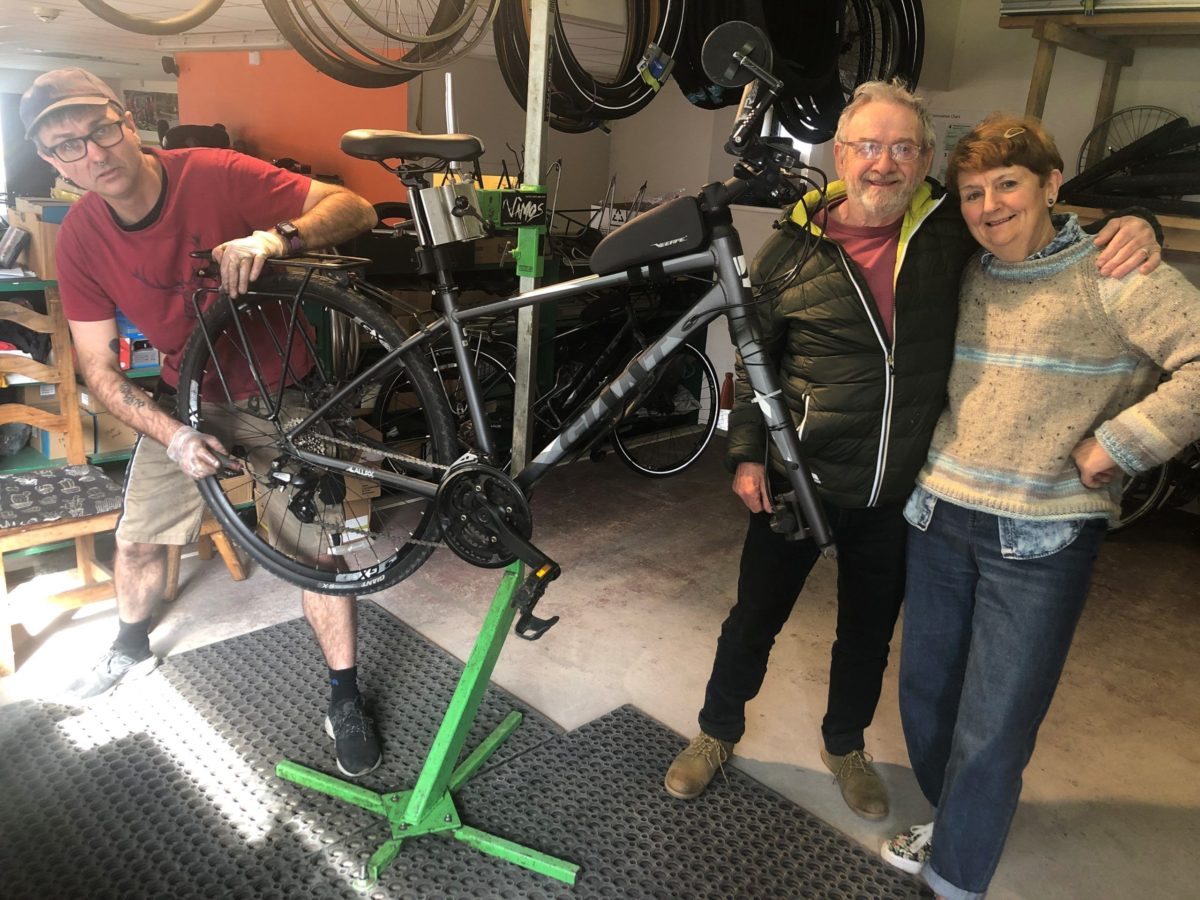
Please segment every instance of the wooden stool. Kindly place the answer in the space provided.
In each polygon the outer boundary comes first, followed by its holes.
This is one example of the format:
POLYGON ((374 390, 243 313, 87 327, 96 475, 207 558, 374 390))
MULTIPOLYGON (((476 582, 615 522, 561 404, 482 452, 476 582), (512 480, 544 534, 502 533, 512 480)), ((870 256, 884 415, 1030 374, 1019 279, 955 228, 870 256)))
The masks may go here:
MULTIPOLYGON (((247 573, 236 550, 216 520, 206 513, 203 520, 197 545, 199 559, 206 560, 212 559, 214 547, 226 566, 234 582, 247 579, 247 573)), ((182 547, 177 545, 168 547, 167 571, 164 590, 164 600, 173 601, 178 597, 178 584, 182 547)))

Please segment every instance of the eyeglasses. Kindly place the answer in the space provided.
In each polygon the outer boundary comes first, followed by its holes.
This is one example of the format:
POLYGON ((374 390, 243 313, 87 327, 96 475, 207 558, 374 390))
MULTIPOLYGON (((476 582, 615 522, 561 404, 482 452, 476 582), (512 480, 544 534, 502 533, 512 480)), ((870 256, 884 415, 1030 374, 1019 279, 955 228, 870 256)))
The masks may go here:
POLYGON ((907 163, 915 161, 924 151, 924 146, 911 142, 901 142, 885 145, 876 141, 840 141, 839 143, 852 148, 856 155, 861 159, 872 161, 879 159, 886 147, 892 159, 899 163, 907 163))
POLYGON ((124 137, 123 121, 119 120, 104 123, 93 130, 86 136, 68 139, 48 148, 47 152, 58 158, 61 162, 69 163, 81 160, 87 155, 87 144, 90 142, 101 148, 110 148, 120 143, 124 137))

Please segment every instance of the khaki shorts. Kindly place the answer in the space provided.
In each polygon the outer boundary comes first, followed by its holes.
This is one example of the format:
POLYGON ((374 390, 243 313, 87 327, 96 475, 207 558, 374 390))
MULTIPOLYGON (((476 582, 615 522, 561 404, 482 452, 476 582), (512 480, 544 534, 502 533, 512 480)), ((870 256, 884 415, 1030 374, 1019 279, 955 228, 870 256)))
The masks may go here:
MULTIPOLYGON (((181 546, 198 538, 205 506, 195 482, 169 458, 163 445, 142 435, 135 445, 126 474, 123 509, 115 534, 125 542, 181 546)), ((312 523, 303 523, 288 509, 292 492, 290 488, 265 490, 256 476, 255 493, 259 528, 271 545, 289 554, 312 560, 330 554, 328 535, 345 522, 341 502, 325 504, 318 495, 314 499, 318 518, 312 523)), ((250 470, 257 476, 265 475, 279 451, 272 447, 259 447, 264 431, 264 420, 256 416, 257 400, 253 398, 241 405, 241 411, 216 417, 211 409, 206 412, 205 431, 218 437, 227 449, 239 444, 249 449, 250 470)), ((285 414, 287 420, 304 414, 302 408, 296 407, 285 414)))

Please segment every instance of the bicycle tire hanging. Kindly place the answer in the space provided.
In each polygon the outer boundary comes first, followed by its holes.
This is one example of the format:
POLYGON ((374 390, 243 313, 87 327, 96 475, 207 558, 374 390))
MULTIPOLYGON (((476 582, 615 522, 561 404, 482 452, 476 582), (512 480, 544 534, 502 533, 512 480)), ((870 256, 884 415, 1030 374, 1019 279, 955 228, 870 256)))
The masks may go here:
MULTIPOLYGON (((654 44, 672 58, 677 54, 684 17, 685 0, 625 0, 625 41, 620 61, 614 73, 605 77, 589 71, 573 48, 560 12, 555 10, 548 95, 549 123, 553 129, 570 133, 578 133, 601 127, 605 122, 628 117, 643 109, 655 96, 656 88, 643 79, 640 66, 654 44)), ((526 103, 525 88, 528 76, 529 19, 522 0, 501 0, 492 29, 497 57, 506 86, 523 109, 526 103)))
POLYGON ((741 19, 763 28, 771 37, 776 57, 776 74, 785 82, 785 91, 775 106, 781 126, 791 135, 810 144, 822 143, 833 137, 842 108, 863 81, 900 79, 915 88, 920 73, 924 42, 923 12, 920 0, 744 0, 738 4, 694 0, 688 3, 674 73, 680 89, 692 104, 709 109, 737 104, 741 94, 712 84, 703 74, 699 56, 703 36, 722 20, 741 19))
POLYGON ((387 87, 405 83, 422 72, 449 65, 475 47, 487 33, 499 0, 440 0, 433 14, 407 13, 387 0, 263 0, 265 9, 284 38, 307 61, 325 75, 352 86, 370 88, 387 87))

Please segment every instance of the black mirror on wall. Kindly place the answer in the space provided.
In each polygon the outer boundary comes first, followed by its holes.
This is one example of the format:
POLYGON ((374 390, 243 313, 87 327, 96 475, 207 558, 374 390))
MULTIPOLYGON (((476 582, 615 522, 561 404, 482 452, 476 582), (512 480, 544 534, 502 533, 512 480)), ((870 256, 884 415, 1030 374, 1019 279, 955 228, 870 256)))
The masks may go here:
POLYGON ((48 196, 55 180, 56 174, 53 168, 39 157, 31 141, 26 139, 19 115, 19 105, 20 95, 15 93, 0 94, 0 133, 3 137, 5 184, 3 188, 11 206, 13 196, 48 196))

